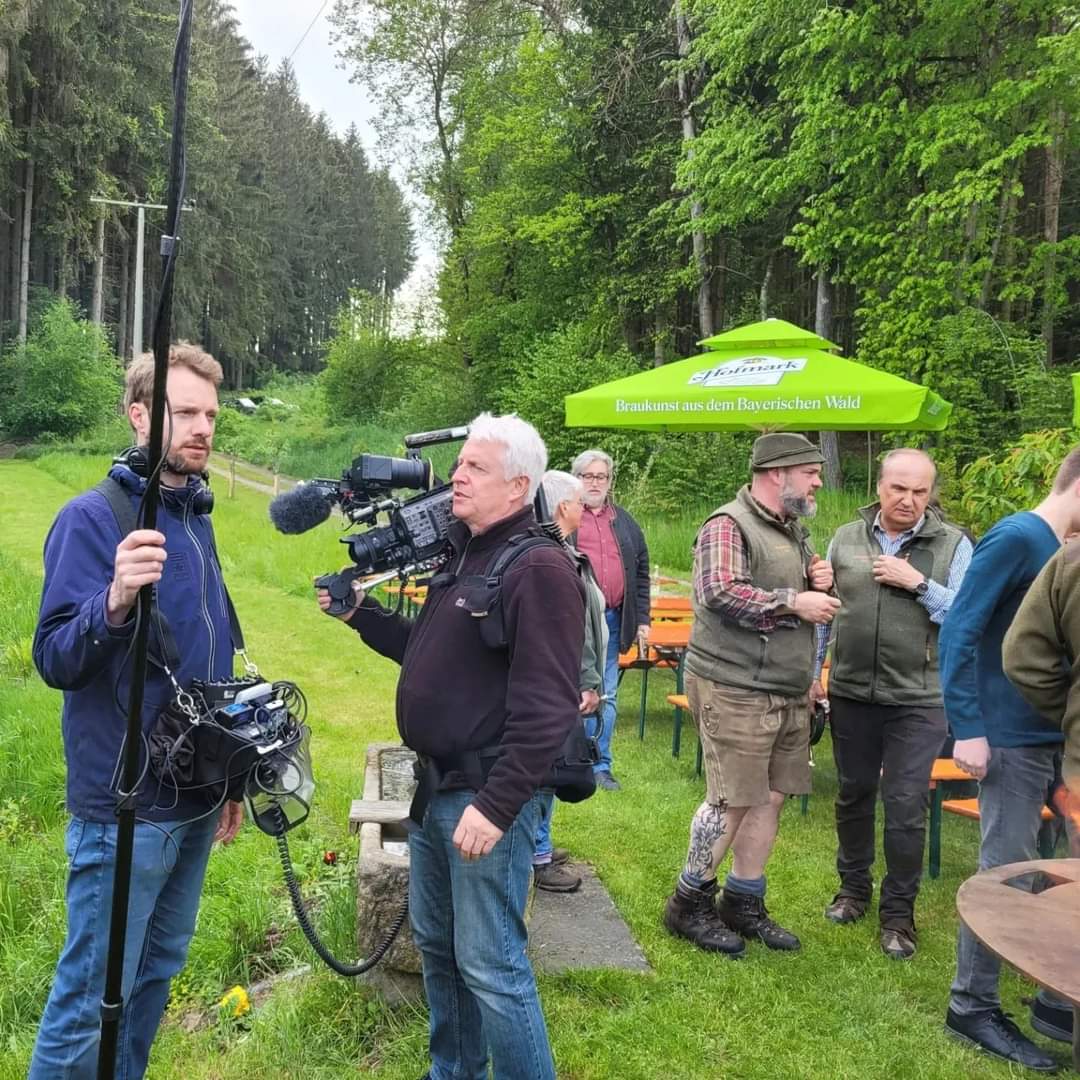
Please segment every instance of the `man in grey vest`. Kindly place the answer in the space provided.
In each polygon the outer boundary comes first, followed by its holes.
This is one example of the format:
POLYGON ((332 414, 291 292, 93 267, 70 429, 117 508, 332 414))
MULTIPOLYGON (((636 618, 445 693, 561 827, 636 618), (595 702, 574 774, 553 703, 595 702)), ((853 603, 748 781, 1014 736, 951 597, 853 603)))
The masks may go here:
POLYGON ((808 439, 798 434, 778 433, 758 437, 751 456, 752 482, 706 520, 695 543, 693 604, 695 619, 686 660, 686 691, 704 751, 707 793, 691 824, 688 858, 664 912, 665 927, 703 949, 737 956, 745 950, 744 940, 757 940, 773 949, 798 950, 799 938, 769 918, 765 905, 765 867, 775 840, 784 798, 810 792, 808 692, 813 677, 814 625, 832 621, 840 602, 828 594, 833 582, 832 568, 811 550, 806 529, 797 520, 816 513, 815 491, 821 486, 822 454, 808 439), (718 908, 716 870, 731 846, 734 860, 718 908))
MULTIPOLYGON (((838 529, 828 551, 843 608, 835 623, 829 687, 833 747, 839 778, 836 812, 840 889, 824 914, 835 923, 853 923, 865 914, 872 895, 872 870, 875 854, 875 806, 880 783, 884 805, 884 841, 887 872, 880 889, 880 944, 887 957, 909 959, 916 951, 914 907, 921 877, 931 768, 943 745, 946 727, 938 669, 938 633, 971 559, 972 545, 965 535, 928 505, 936 483, 936 467, 927 453, 903 448, 885 455, 877 486, 878 502, 860 509, 858 519, 838 529)), ((818 671, 825 651, 824 634, 819 634, 818 671)), ((820 683, 815 683, 811 696, 821 696, 820 683)))

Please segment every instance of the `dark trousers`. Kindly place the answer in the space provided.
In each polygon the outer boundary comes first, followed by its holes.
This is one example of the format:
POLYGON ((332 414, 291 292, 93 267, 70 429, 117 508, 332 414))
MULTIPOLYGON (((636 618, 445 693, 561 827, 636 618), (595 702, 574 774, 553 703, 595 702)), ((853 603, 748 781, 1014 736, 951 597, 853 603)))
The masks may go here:
POLYGON ((931 768, 947 734, 944 710, 936 707, 876 705, 833 696, 831 700, 831 727, 834 756, 839 776, 836 818, 838 841, 837 866, 840 878, 839 894, 869 901, 872 895, 872 869, 875 857, 875 806, 880 783, 884 808, 884 847, 887 872, 880 888, 879 916, 882 927, 914 929, 914 905, 921 879, 931 768))

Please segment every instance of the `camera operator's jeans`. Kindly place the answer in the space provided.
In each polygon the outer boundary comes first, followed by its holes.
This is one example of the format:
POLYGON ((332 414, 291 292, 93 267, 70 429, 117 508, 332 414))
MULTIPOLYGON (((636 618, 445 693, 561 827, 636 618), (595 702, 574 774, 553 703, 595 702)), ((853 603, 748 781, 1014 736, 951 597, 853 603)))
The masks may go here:
POLYGON ((414 939, 422 956, 424 985, 430 1012, 430 1080, 486 1080, 489 1051, 495 1080, 555 1080, 555 1072, 533 972, 526 954, 527 938, 524 913, 530 880, 534 838, 540 815, 540 795, 526 803, 510 828, 486 857, 471 861, 463 859, 452 843, 453 832, 475 793, 465 790, 435 793, 425 814, 423 829, 410 834, 410 917, 414 939))
MULTIPOLYGON (((206 865, 219 815, 215 813, 202 821, 136 824, 122 986, 124 1010, 119 1033, 116 1072, 117 1080, 139 1080, 144 1074, 150 1049, 168 998, 170 979, 183 968, 194 929, 206 865)), ((96 1080, 100 1031, 100 1004, 104 992, 118 826, 71 818, 64 841, 70 868, 66 891, 67 935, 38 1034, 27 1080, 96 1080)))
POLYGON ((603 694, 607 699, 602 702, 599 714, 602 723, 598 740, 601 760, 593 767, 596 772, 612 772, 611 744, 616 718, 617 706, 616 701, 619 682, 619 660, 622 613, 621 607, 616 609, 605 609, 605 618, 609 633, 603 673, 603 694))

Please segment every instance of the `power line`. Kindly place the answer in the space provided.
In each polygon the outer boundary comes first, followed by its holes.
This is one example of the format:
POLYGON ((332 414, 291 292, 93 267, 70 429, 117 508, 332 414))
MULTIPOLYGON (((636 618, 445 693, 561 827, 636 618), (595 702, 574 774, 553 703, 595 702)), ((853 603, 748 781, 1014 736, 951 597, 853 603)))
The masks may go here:
POLYGON ((311 21, 287 58, 287 62, 291 61, 293 57, 301 46, 311 30, 320 17, 327 6, 328 0, 324 0, 319 10, 311 21))

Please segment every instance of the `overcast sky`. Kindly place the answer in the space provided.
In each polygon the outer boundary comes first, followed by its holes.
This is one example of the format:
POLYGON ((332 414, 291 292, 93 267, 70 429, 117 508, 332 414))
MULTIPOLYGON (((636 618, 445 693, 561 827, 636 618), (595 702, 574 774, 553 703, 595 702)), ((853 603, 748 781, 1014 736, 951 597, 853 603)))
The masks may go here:
MULTIPOLYGON (((338 134, 343 134, 351 123, 355 123, 371 160, 376 158, 376 137, 371 125, 375 110, 362 86, 351 84, 330 42, 329 14, 334 0, 305 0, 231 0, 242 34, 252 45, 255 52, 267 56, 271 70, 291 54, 301 97, 314 112, 325 112, 338 134)), ((430 278, 437 260, 434 250, 424 240, 418 216, 413 212, 419 238, 417 266, 402 291, 405 298, 415 296, 430 278)), ((391 168, 398 182, 404 186, 406 181, 399 171, 391 168)), ((415 203, 415 193, 406 190, 409 200, 415 203)))

